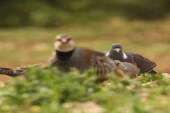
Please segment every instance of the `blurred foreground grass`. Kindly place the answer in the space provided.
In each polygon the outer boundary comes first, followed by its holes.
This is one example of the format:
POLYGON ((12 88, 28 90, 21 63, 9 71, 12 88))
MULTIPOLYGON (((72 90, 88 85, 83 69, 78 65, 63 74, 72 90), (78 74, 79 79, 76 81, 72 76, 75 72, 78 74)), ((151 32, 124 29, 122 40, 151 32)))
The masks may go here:
POLYGON ((101 51, 108 51, 112 43, 119 42, 123 44, 124 50, 129 51, 133 51, 141 54, 156 62, 157 64, 157 70, 163 72, 170 72, 169 61, 170 63, 170 19, 155 21, 151 21, 147 22, 143 21, 126 21, 120 18, 116 18, 106 22, 100 23, 94 23, 86 25, 78 26, 64 26, 60 28, 55 29, 29 28, 7 29, 0 29, 0 58, 1 66, 15 67, 18 66, 35 63, 46 62, 50 55, 53 50, 53 45, 54 39, 57 34, 65 33, 71 35, 75 39, 76 43, 79 47, 85 47, 101 51))
POLYGON ((65 74, 52 69, 50 70, 42 70, 35 68, 31 70, 28 70, 24 77, 18 77, 13 79, 9 84, 5 86, 1 85, 0 92, 0 112, 3 113, 71 113, 133 113, 168 113, 170 109, 170 91, 170 79, 158 74, 154 76, 150 75, 146 75, 140 76, 134 79, 130 79, 126 77, 120 78, 117 77, 112 74, 104 83, 99 84, 95 83, 96 77, 93 70, 90 70, 85 73, 81 74, 75 71, 65 74))

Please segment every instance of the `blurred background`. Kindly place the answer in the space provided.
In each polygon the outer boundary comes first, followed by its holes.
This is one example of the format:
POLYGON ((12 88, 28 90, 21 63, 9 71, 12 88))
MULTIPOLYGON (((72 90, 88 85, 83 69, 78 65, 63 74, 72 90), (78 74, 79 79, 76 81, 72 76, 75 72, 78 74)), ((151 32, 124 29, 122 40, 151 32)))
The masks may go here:
POLYGON ((53 43, 56 35, 62 33, 71 35, 74 39, 78 47, 84 47, 96 50, 102 51, 106 51, 110 49, 111 44, 117 42, 122 43, 125 51, 131 51, 142 54, 143 56, 147 57, 157 63, 156 71, 165 72, 170 72, 170 20, 170 0, 161 0, 157 1, 153 0, 14 0, 0 0, 0 66, 5 67, 10 67, 12 68, 29 64, 40 63, 46 63, 51 54, 53 50, 53 43))

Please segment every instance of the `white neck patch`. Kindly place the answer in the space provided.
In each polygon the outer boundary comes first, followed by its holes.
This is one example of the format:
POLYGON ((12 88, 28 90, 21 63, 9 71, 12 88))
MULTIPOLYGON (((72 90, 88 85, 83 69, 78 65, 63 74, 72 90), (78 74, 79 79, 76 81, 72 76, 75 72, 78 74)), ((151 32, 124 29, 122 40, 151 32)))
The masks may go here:
POLYGON ((127 59, 128 57, 124 52, 123 55, 123 59, 127 59))
POLYGON ((106 56, 109 56, 110 52, 108 52, 104 55, 106 56))

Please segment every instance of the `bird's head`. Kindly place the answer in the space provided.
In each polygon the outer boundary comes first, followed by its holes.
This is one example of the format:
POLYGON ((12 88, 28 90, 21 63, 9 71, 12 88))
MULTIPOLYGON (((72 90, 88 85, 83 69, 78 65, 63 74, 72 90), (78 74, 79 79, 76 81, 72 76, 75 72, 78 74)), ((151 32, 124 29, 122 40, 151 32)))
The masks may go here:
POLYGON ((69 35, 61 34, 59 35, 57 35, 55 40, 54 47, 55 50, 61 52, 69 52, 75 49, 75 43, 69 35))
POLYGON ((115 65, 115 70, 116 74, 121 75, 119 76, 128 75, 132 78, 137 77, 135 76, 139 75, 140 69, 135 65, 131 63, 127 62, 122 62, 118 60, 114 60, 114 62, 116 66, 115 65))
POLYGON ((122 62, 118 60, 114 60, 115 63, 117 68, 122 69, 120 70, 126 71, 127 69, 127 68, 122 62))
POLYGON ((111 50, 114 52, 119 53, 123 52, 122 51, 122 45, 118 43, 114 43, 116 44, 112 44, 111 50))

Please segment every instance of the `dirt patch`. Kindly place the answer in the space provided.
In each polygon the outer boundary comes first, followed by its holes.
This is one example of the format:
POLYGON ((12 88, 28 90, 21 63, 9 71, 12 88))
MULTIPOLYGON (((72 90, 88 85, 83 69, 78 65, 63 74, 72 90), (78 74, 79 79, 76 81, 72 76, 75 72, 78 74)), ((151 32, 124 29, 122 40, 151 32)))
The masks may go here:
POLYGON ((69 102, 71 103, 66 103, 62 106, 67 109, 73 113, 104 113, 104 109, 98 105, 94 102, 87 102, 83 103, 79 102, 69 102))

